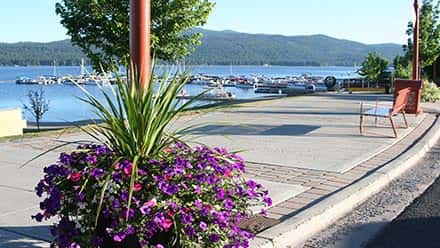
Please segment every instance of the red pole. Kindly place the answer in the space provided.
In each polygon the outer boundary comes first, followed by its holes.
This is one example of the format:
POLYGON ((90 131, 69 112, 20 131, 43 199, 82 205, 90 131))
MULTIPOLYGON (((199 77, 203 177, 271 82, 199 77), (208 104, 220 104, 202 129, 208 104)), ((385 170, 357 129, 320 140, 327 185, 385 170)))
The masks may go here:
POLYGON ((130 56, 133 63, 138 71, 140 79, 139 86, 140 90, 148 87, 149 76, 151 63, 150 52, 150 36, 151 14, 151 0, 130 0, 130 56))
POLYGON ((414 7, 416 19, 415 21, 414 30, 413 35, 414 33, 413 42, 413 80, 419 80, 420 76, 419 73, 419 9, 418 0, 414 0, 414 7))

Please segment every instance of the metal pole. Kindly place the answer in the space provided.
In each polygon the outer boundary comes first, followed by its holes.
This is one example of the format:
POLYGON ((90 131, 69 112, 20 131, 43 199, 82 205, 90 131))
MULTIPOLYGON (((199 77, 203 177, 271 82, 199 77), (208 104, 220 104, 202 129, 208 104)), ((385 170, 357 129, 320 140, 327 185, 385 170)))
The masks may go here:
POLYGON ((139 89, 143 89, 148 87, 150 70, 151 63, 150 52, 150 40, 151 12, 151 0, 130 0, 130 57, 138 73, 140 80, 139 85, 139 89))
POLYGON ((419 80, 420 77, 419 72, 419 9, 418 0, 415 0, 414 3, 415 16, 416 18, 414 26, 413 49, 413 80, 419 80))

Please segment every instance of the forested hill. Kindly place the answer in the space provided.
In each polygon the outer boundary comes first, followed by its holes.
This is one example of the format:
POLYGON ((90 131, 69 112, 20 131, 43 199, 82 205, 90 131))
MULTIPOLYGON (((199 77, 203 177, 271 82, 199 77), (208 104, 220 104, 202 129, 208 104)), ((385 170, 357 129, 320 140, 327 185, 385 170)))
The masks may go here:
MULTIPOLYGON (((322 35, 300 36, 289 36, 239 33, 232 31, 213 31, 200 29, 196 30, 203 33, 202 45, 191 55, 186 60, 186 64, 225 64, 260 65, 264 64, 279 65, 315 65, 319 66, 336 65, 347 65, 360 64, 368 52, 376 51, 391 61, 397 54, 402 53, 402 46, 395 44, 368 45, 351 41, 337 39, 322 35)), ((69 40, 46 43, 23 42, 15 43, 0 43, 0 65, 51 65, 54 60, 60 65, 78 65, 84 56, 79 48, 73 47, 69 40)))
POLYGON ((70 40, 61 40, 63 41, 58 41, 46 43, 27 42, 9 43, 0 43, 0 65, 52 65, 55 60, 58 65, 78 65, 81 63, 81 59, 86 57, 79 48, 72 46, 70 40))
POLYGON ((331 65, 352 65, 356 63, 359 65, 363 60, 366 54, 373 51, 377 52, 389 60, 392 61, 397 54, 403 53, 402 46, 397 44, 388 44, 368 45, 347 40, 337 39, 323 35, 299 36, 289 36, 239 33, 232 31, 220 31, 198 30, 204 34, 201 46, 187 59, 187 63, 192 64, 260 64, 283 65, 318 65, 322 66, 331 65))

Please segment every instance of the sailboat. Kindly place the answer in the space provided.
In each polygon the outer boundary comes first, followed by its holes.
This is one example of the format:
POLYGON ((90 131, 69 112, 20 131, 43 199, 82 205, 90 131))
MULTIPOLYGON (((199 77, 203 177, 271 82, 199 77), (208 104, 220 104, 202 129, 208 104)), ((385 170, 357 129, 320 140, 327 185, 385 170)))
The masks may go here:
POLYGON ((42 75, 37 78, 37 83, 41 85, 47 85, 56 84, 60 84, 61 82, 61 80, 55 75, 57 75, 56 66, 56 62, 54 59, 53 64, 53 74, 51 75, 42 75))

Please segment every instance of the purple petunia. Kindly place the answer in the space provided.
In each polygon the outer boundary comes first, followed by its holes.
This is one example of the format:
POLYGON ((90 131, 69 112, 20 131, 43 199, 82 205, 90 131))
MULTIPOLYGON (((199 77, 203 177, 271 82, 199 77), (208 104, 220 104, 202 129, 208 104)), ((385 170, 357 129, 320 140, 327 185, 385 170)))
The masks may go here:
POLYGON ((224 200, 225 198, 225 191, 221 188, 217 188, 216 191, 216 196, 217 200, 224 200))
POLYGON ((182 223, 187 224, 191 224, 193 221, 194 220, 191 214, 185 213, 183 214, 182 215, 182 223))
POLYGON ((94 179, 98 179, 105 173, 103 169, 99 168, 93 168, 90 173, 90 176, 96 178, 94 179))
POLYGON ((162 248, 166 246, 154 242, 164 235, 184 234, 185 242, 192 246, 204 247, 210 244, 228 244, 223 247, 249 247, 249 240, 255 236, 240 227, 243 221, 249 218, 250 214, 246 208, 251 200, 269 205, 273 204, 266 191, 258 182, 244 179, 245 163, 243 159, 223 148, 210 148, 202 146, 193 148, 180 142, 166 147, 156 159, 139 158, 135 172, 132 161, 105 146, 95 145, 81 145, 80 150, 67 154, 61 154, 58 162, 44 168, 44 175, 35 188, 36 194, 44 199, 40 203, 41 211, 31 217, 37 221, 42 221, 54 217, 61 220, 50 229, 55 247, 69 248, 88 247, 103 247, 105 238, 109 238, 112 242, 124 242, 129 236, 134 235, 139 238, 140 245, 162 248), (98 224, 105 224, 104 234, 98 234, 95 230, 94 216, 99 216, 98 224), (134 182, 134 188, 130 206, 128 205, 130 189, 134 182), (109 182, 101 180, 108 175, 109 182), (97 215, 96 211, 100 208, 101 212, 97 215), (101 191, 104 198, 100 201, 101 191))
POLYGON ((213 243, 215 243, 219 241, 220 240, 220 236, 218 234, 214 233, 213 233, 209 235, 209 241, 213 243))
POLYGON ((199 226, 202 231, 206 231, 208 227, 208 226, 205 222, 201 221, 199 225, 199 226))
POLYGON ((272 206, 272 199, 268 197, 264 197, 263 200, 264 204, 265 202, 267 206, 272 206))
POLYGON ((69 155, 65 153, 61 153, 59 159, 62 164, 67 166, 71 164, 73 161, 72 157, 69 155))
POLYGON ((226 199, 224 203, 224 207, 229 210, 233 209, 235 205, 234 204, 232 200, 230 199, 226 199))

